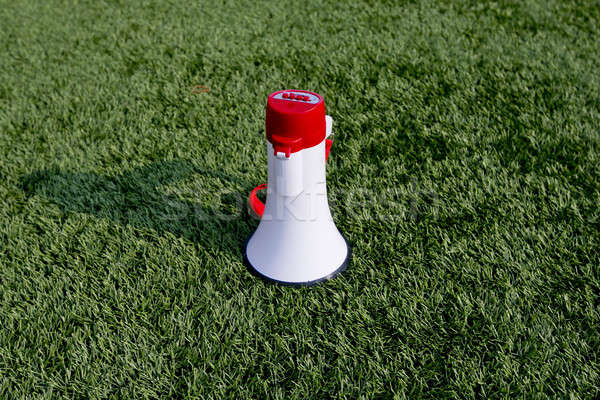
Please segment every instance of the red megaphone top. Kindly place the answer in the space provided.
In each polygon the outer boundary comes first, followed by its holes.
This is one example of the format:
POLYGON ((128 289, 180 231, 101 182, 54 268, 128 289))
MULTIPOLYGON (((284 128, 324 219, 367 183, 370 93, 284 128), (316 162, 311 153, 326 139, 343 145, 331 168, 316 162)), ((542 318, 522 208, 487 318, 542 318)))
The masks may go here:
POLYGON ((283 90, 272 93, 268 98, 266 110, 266 138, 273 146, 275 155, 283 152, 287 158, 292 153, 315 146, 323 141, 326 135, 325 110, 324 101, 319 94, 302 90, 283 90))

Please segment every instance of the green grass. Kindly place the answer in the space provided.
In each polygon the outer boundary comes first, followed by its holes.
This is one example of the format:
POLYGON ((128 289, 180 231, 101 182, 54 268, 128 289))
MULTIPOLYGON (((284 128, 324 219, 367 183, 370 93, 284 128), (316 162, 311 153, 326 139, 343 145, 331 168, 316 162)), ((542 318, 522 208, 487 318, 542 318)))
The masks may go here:
POLYGON ((596 1, 295 2, 93 1, 0 1, 0 398, 300 398, 555 398, 590 399, 600 397, 600 4, 596 1), (335 121, 336 140, 326 169, 334 219, 354 249, 350 269, 334 280, 315 287, 297 289, 264 283, 250 275, 242 263, 242 245, 257 225, 239 199, 266 179, 264 108, 268 93, 285 88, 303 88, 321 93, 335 121), (210 87, 210 93, 192 93, 195 84, 210 87))

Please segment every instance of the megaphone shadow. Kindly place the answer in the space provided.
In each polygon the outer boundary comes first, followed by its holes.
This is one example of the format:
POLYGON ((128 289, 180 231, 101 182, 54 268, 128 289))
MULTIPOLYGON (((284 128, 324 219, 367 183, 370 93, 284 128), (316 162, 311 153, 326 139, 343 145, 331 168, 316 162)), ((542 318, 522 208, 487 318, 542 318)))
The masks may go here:
POLYGON ((30 196, 37 195, 49 199, 65 213, 86 213, 99 218, 107 218, 117 223, 143 229, 151 229, 159 233, 167 232, 199 243, 204 246, 208 246, 232 253, 236 258, 240 258, 243 243, 252 231, 250 220, 243 202, 246 187, 250 185, 220 172, 202 170, 186 160, 173 160, 156 162, 115 176, 105 176, 92 173, 63 171, 55 168, 37 171, 21 178, 22 189, 30 196), (216 184, 236 188, 219 192, 218 206, 214 206, 215 201, 200 201, 206 199, 196 196, 198 201, 190 201, 160 189, 159 186, 182 180, 194 174, 201 174, 204 178, 217 180, 216 184))

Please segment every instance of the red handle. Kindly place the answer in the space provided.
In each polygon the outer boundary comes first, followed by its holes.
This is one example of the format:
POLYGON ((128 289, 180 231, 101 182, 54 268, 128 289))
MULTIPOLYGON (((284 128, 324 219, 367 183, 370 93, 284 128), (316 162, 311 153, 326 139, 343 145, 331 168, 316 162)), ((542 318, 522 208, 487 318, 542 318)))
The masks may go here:
POLYGON ((334 140, 326 139, 325 140, 325 161, 327 161, 328 157, 333 141, 334 140))
MULTIPOLYGON (((261 190, 267 189, 267 184, 261 184, 252 190, 249 195, 249 203, 250 207, 255 214, 260 218, 261 218, 264 212, 265 204, 257 198, 257 193, 261 190)), ((325 139, 325 160, 327 161, 328 157, 333 141, 329 139, 325 139)))
POLYGON ((253 189, 250 193, 249 198, 249 203, 252 210, 258 217, 262 217, 264 212, 265 204, 257 198, 257 194, 260 190, 264 190, 267 188, 267 184, 261 184, 253 189))

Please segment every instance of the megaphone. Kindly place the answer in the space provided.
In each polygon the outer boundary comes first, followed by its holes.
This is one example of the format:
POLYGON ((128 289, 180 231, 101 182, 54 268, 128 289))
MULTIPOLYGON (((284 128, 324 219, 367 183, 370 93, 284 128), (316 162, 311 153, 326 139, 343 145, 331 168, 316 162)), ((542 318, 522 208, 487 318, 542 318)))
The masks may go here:
POLYGON ((325 166, 332 141, 328 138, 332 131, 332 118, 325 115, 324 99, 316 93, 302 90, 282 90, 268 96, 266 111, 266 124, 268 183, 255 188, 250 194, 250 207, 261 219, 256 230, 246 243, 244 261, 259 275, 271 281, 291 285, 311 285, 334 277, 347 267, 351 253, 349 245, 335 225, 328 205, 325 166), (262 203, 256 195, 260 190, 266 190, 266 203, 262 203))

